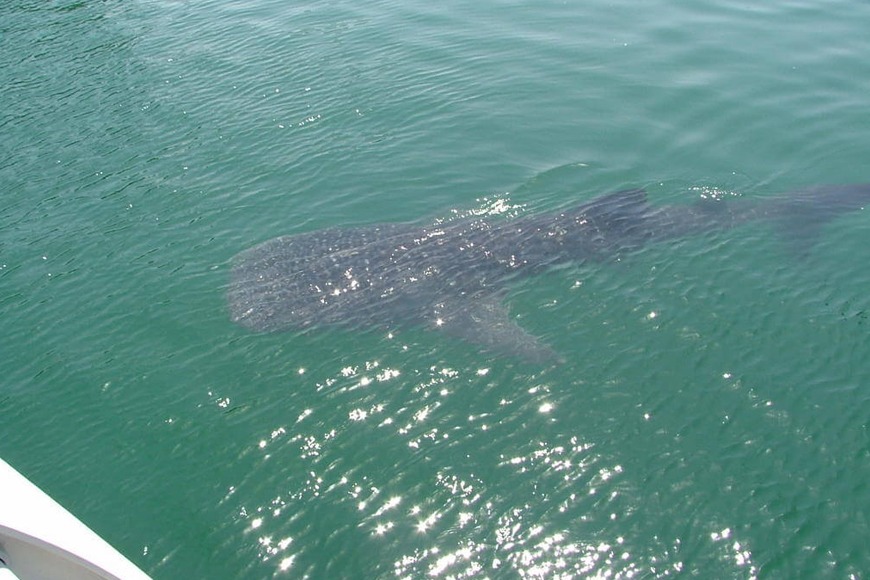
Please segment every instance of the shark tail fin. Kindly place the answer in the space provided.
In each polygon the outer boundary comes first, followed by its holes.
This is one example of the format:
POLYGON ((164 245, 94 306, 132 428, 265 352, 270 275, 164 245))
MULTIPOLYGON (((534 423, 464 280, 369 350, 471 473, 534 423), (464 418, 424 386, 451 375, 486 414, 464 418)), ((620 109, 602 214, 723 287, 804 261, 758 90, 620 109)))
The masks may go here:
POLYGON ((793 253, 800 257, 805 257, 820 238, 821 231, 827 224, 845 213, 863 209, 870 204, 870 184, 853 184, 851 185, 829 185, 812 187, 777 196, 764 210, 767 215, 776 222, 783 236, 791 245, 793 253))

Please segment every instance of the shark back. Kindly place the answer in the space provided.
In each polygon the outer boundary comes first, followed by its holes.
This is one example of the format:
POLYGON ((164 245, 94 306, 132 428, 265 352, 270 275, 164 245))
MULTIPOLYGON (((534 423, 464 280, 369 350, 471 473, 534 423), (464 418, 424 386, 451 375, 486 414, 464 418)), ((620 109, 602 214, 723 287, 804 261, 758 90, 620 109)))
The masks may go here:
POLYGON ((292 328, 306 328, 317 323, 345 323, 364 318, 373 305, 389 298, 389 291, 380 283, 389 272, 382 264, 389 264, 391 252, 413 229, 400 223, 376 226, 344 229, 327 229, 301 234, 274 238, 238 254, 233 260, 230 283, 227 296, 231 318, 235 322, 255 332, 269 332, 292 328), (380 271, 374 271, 380 262, 380 271))
POLYGON ((814 187, 764 199, 731 201, 705 199, 694 203, 652 206, 642 188, 608 194, 572 209, 503 221, 474 217, 431 225, 393 224, 323 230, 271 239, 238 254, 233 260, 227 296, 231 320, 254 332, 268 332, 325 325, 392 327, 411 323, 446 332, 492 351, 537 361, 554 360, 551 348, 518 326, 502 301, 513 277, 534 273, 558 263, 614 260, 647 244, 731 229, 756 220, 774 222, 805 243, 798 248, 804 250, 815 240, 822 225, 845 212, 863 208, 870 200, 870 184, 814 187))

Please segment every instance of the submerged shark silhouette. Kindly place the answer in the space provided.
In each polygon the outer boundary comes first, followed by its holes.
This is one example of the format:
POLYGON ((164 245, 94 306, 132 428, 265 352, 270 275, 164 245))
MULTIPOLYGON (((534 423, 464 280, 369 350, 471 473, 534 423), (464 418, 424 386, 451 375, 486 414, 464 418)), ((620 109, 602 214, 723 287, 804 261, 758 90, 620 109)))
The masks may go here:
POLYGON ((232 260, 231 277, 227 295, 231 320, 254 332, 268 332, 328 325, 351 327, 421 325, 460 337, 488 351, 541 363, 558 358, 550 347, 514 323, 502 301, 510 281, 516 277, 533 274, 559 263, 614 260, 649 243, 732 228, 753 220, 775 220, 796 233, 806 248, 812 243, 822 225, 842 213, 863 208, 870 200, 870 184, 812 187, 759 200, 704 198, 690 204, 658 206, 649 203, 642 188, 608 194, 572 209, 509 220, 474 217, 434 225, 388 224, 342 229, 329 229, 275 238, 240 253, 232 260))

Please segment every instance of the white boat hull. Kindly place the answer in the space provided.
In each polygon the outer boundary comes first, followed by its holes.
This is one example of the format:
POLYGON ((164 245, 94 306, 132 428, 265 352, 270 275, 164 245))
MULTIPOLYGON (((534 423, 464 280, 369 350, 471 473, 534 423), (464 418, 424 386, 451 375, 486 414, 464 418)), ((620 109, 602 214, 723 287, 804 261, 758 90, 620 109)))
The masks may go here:
POLYGON ((81 580, 150 580, 146 574, 74 516, 5 462, 0 459, 0 561, 0 580, 15 578, 22 580, 53 580, 58 579, 81 580))

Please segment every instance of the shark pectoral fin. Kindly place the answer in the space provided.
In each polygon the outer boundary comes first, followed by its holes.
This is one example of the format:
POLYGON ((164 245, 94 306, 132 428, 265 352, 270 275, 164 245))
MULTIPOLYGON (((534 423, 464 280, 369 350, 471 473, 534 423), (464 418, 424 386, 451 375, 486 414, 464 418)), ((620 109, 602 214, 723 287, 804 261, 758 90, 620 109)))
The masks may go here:
POLYGON ((821 237, 822 227, 821 223, 809 223, 801 224, 795 228, 793 223, 779 223, 776 228, 779 235, 777 241, 779 245, 789 257, 795 260, 804 260, 809 257, 813 248, 821 237))
POLYGON ((515 356, 537 364, 552 362, 561 362, 560 358, 551 347, 515 323, 511 318, 508 310, 497 295, 478 297, 461 297, 437 305, 431 327, 474 344, 487 351, 502 355, 515 356))

